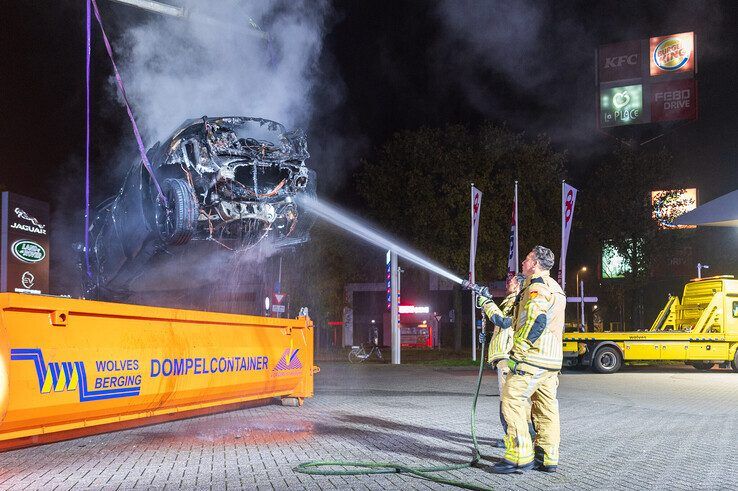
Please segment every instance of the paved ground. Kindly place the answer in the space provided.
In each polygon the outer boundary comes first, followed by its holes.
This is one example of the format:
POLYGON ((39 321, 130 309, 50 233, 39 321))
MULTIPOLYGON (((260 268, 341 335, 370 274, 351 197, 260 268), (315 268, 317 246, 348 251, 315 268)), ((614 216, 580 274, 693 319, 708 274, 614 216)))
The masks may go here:
MULTIPOLYGON (((356 459, 397 460, 420 465, 433 462, 462 462, 470 457, 469 408, 476 374, 472 370, 409 366, 370 365, 324 364, 317 379, 316 396, 299 409, 273 405, 153 426, 0 454, 0 489, 68 489, 72 488, 139 489, 437 489, 443 487, 403 475, 348 477, 312 477, 294 473, 291 468, 301 461, 316 459, 356 459)), ((595 375, 588 372, 568 372, 561 376, 562 443, 560 472, 552 476, 533 471, 521 475, 496 476, 483 469, 470 469, 447 474, 451 477, 499 489, 734 489, 738 457, 738 374, 726 371, 699 373, 690 367, 666 368, 631 368, 616 375, 595 375)), ((503 450, 492 446, 500 436, 497 385, 494 376, 487 374, 479 407, 479 424, 484 453, 499 458, 503 450)))

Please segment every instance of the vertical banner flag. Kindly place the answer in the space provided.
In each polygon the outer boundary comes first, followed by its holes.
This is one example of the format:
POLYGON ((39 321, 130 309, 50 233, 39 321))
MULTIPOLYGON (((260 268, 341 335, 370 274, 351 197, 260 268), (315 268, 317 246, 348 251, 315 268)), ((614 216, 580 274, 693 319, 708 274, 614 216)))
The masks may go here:
POLYGON ((470 256, 470 265, 469 269, 470 275, 470 281, 474 282, 475 278, 474 277, 476 252, 477 244, 479 221, 482 193, 472 185, 471 190, 471 233, 470 256))
MULTIPOLYGON (((473 283, 476 281, 475 276, 475 263, 477 243, 481 202, 482 194, 472 183, 471 188, 471 231, 470 256, 469 281, 473 283)), ((474 294, 472 294, 472 313, 471 317, 472 325, 471 333, 472 337, 472 360, 476 362, 476 354, 477 350, 476 343, 476 299, 474 294)))
POLYGON ((559 282, 564 290, 565 289, 566 261, 568 243, 570 234, 576 198, 577 190, 571 186, 562 181, 562 234, 561 253, 559 263, 559 282))
POLYGON ((517 274, 519 266, 518 245, 518 239, 517 210, 518 206, 517 181, 515 183, 514 201, 513 205, 510 234, 509 237, 509 250, 508 261, 507 278, 508 280, 517 274))

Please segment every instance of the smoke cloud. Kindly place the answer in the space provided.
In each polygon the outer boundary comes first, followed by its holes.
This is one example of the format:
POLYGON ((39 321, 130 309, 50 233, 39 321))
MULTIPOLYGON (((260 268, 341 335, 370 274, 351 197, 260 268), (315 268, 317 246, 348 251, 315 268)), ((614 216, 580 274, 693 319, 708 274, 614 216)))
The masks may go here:
POLYGON ((306 127, 312 118, 311 92, 318 81, 316 64, 321 52, 329 9, 326 1, 278 1, 274 2, 221 0, 217 2, 203 2, 188 0, 182 3, 188 14, 188 20, 153 15, 147 23, 128 28, 124 37, 124 54, 121 64, 129 98, 134 102, 137 118, 149 143, 166 137, 186 119, 201 116, 241 115, 262 117, 279 121, 289 128, 306 127))
MULTIPOLYGON (((318 171, 318 183, 339 166, 331 164, 342 158, 333 149, 350 147, 335 128, 335 111, 343 100, 344 89, 328 55, 323 50, 324 38, 334 19, 328 0, 220 1, 171 0, 167 3, 185 7, 186 19, 155 15, 132 14, 129 9, 118 9, 126 17, 117 22, 117 39, 114 47, 128 96, 147 147, 165 139, 186 120, 203 116, 249 116, 266 118, 280 122, 289 130, 300 128, 308 133, 308 147, 312 156, 306 165, 318 171), (312 138, 313 133, 320 136, 319 142, 312 138)), ((265 239, 256 247, 246 251, 233 252, 208 245, 199 249, 192 244, 168 251, 168 255, 155 258, 131 287, 130 302, 229 311, 260 311, 259 301, 275 262, 268 260, 278 251, 265 239)), ((126 172, 139 155, 132 155, 132 140, 123 140, 118 167, 126 172)), ((109 94, 122 103, 113 78, 108 83, 109 94)))

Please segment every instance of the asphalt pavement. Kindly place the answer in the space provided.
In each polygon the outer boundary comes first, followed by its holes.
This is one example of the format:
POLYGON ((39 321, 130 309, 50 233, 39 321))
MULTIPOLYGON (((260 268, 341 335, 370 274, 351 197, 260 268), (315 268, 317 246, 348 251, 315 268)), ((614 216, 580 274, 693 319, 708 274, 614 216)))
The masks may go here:
MULTIPOLYGON (((321 362, 322 371, 316 377, 315 397, 299 408, 283 407, 279 403, 7 452, 0 454, 0 489, 400 489, 444 489, 449 488, 402 474, 324 477, 294 473, 293 466, 308 460, 355 460, 398 461, 415 466, 463 462, 471 458, 470 408, 476 377, 474 368, 444 368, 429 366, 354 365, 321 362)), ((615 375, 600 375, 584 371, 563 372, 559 395, 562 425, 560 472, 552 475, 534 471, 504 476, 491 474, 487 468, 502 456, 497 385, 493 372, 486 372, 479 404, 478 425, 484 460, 482 467, 446 473, 446 477, 498 489, 734 489, 738 457, 738 374, 721 369, 706 374, 689 367, 628 367, 615 375)))

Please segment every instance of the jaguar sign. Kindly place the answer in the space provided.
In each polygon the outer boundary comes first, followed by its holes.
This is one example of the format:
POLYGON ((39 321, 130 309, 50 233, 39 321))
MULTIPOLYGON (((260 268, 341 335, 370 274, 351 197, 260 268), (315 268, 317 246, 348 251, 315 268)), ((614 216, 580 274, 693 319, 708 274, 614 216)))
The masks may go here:
POLYGON ((12 193, 2 192, 2 227, 0 241, 0 291, 5 292, 30 293, 34 294, 49 293, 49 204, 12 193))

